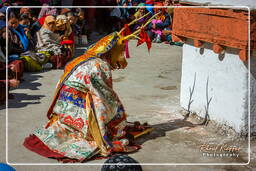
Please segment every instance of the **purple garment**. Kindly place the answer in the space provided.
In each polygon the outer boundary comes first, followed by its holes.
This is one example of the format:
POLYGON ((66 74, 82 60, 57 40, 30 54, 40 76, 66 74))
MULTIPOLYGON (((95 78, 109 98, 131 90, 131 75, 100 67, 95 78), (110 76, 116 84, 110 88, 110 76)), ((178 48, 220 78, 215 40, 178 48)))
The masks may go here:
MULTIPOLYGON (((152 29, 151 31, 155 33, 156 34, 161 36, 162 32, 162 30, 158 29, 152 29)), ((153 19, 152 22, 152 24, 156 24, 161 23, 163 22, 160 20, 153 19)))
MULTIPOLYGON (((38 19, 39 19, 45 16, 52 15, 54 16, 57 15, 57 9, 49 6, 47 9, 47 7, 42 8, 39 14, 38 19)), ((48 6, 47 4, 43 4, 43 6, 48 6)))
POLYGON ((126 43, 125 50, 126 58, 130 58, 129 49, 128 44, 128 40, 126 43))
POLYGON ((145 19, 143 18, 139 20, 138 20, 136 25, 134 26, 133 30, 136 30, 145 23, 145 19))

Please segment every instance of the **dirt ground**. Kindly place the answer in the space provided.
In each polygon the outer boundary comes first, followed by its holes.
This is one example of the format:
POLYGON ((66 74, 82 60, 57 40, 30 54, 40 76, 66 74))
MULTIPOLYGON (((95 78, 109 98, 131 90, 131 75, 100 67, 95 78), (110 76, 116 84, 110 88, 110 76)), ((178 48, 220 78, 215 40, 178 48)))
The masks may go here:
MULTIPOLYGON (((136 42, 129 43, 131 56, 127 69, 113 72, 113 80, 114 88, 125 106, 129 121, 134 121, 147 122, 155 128, 153 132, 137 140, 138 143, 142 145, 142 149, 129 155, 139 162, 144 164, 142 167, 144 171, 186 170, 190 171, 219 170, 252 170, 256 169, 256 146, 255 139, 251 143, 251 160, 250 164, 246 164, 248 161, 248 139, 244 138, 239 138, 229 131, 217 129, 214 125, 204 126, 197 124, 201 122, 194 117, 191 117, 185 121, 183 119, 184 110, 179 106, 179 99, 181 72, 182 47, 172 46, 165 44, 154 44, 149 54, 145 45, 136 48, 136 42), (203 149, 209 144, 227 147, 235 146, 240 148, 237 153, 233 151, 237 156, 207 156, 203 149)), ((88 170, 95 171, 100 170, 101 165, 95 166, 87 164, 101 164, 106 160, 99 160, 83 163, 82 166, 54 165, 52 164, 61 164, 54 160, 42 157, 28 150, 22 145, 24 138, 33 132, 35 128, 47 122, 46 113, 51 102, 56 84, 63 70, 52 70, 50 71, 35 73, 24 73, 24 80, 18 88, 10 91, 15 95, 15 99, 9 101, 9 107, 6 126, 6 110, 2 106, 0 117, 1 123, 0 136, 1 162, 6 162, 6 146, 7 150, 8 163, 13 164, 18 171, 39 171, 52 170, 56 171, 83 170, 88 170), (4 136, 7 127, 8 137, 4 136), (8 142, 7 146, 4 144, 7 137, 8 142)), ((77 55, 82 53, 83 46, 76 49, 77 55)), ((229 152, 222 150, 217 150, 215 154, 219 153, 226 154, 229 152)))

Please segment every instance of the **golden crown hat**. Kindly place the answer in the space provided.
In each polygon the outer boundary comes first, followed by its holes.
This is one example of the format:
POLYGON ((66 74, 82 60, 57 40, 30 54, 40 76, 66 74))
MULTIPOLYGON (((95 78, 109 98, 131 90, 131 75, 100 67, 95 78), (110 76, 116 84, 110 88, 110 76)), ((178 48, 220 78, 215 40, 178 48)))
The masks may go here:
POLYGON ((142 30, 143 29, 158 15, 161 13, 159 12, 152 16, 146 23, 141 26, 136 30, 134 32, 127 35, 123 34, 127 27, 128 27, 150 14, 150 12, 143 16, 130 22, 130 23, 125 25, 119 32, 114 32, 100 39, 100 40, 86 48, 85 53, 95 56, 99 57, 103 54, 104 54, 114 47, 116 45, 125 45, 129 40, 134 39, 140 40, 140 36, 139 38, 138 36, 142 30))

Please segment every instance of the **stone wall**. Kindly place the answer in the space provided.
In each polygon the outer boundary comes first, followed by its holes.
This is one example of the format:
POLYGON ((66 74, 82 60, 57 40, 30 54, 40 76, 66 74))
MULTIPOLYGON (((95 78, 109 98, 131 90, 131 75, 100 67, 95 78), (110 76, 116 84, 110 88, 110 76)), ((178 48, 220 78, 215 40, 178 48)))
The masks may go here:
MULTIPOLYGON (((212 44, 208 43, 205 43, 204 48, 197 48, 192 45, 193 41, 189 39, 183 47, 182 71, 181 86, 181 93, 180 102, 182 107, 188 110, 189 98, 191 102, 190 111, 198 114, 199 116, 204 117, 207 109, 207 100, 209 103, 208 112, 211 120, 214 120, 222 124, 226 124, 230 126, 240 133, 247 133, 248 123, 248 87, 248 63, 240 60, 237 49, 227 48, 223 54, 217 54, 212 51, 212 44), (191 93, 193 89, 194 84, 194 91, 191 93)), ((255 74, 251 74, 251 100, 255 101, 251 103, 251 127, 253 132, 256 132, 256 104, 255 106, 256 98, 256 87, 255 74)))

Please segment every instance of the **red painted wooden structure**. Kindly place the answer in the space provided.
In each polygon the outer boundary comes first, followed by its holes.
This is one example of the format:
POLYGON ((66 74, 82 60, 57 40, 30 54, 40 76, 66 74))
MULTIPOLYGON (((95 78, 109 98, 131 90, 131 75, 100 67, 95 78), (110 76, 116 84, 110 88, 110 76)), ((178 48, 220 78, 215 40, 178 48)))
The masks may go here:
MULTIPOLYGON (((212 48, 215 53, 220 53, 227 47, 239 49, 239 56, 242 61, 246 61, 248 57, 248 42, 249 20, 248 13, 247 9, 241 10, 227 9, 205 8, 174 8, 173 25, 173 32, 172 30, 173 41, 180 41, 185 42, 189 38, 194 40, 194 47, 202 47, 205 41, 213 44, 212 48)), ((252 10, 250 19, 251 25, 250 24, 251 40, 251 49, 256 49, 256 13, 252 10)))

